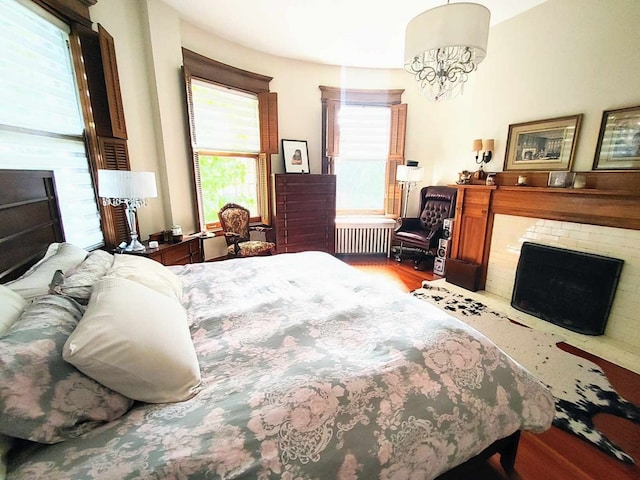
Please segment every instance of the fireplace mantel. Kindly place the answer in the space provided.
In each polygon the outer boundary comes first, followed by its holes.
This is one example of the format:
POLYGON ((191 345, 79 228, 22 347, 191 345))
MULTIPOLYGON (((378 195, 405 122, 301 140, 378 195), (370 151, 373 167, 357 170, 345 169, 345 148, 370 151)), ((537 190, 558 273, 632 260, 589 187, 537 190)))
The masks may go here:
POLYGON ((451 258, 462 260, 482 265, 480 288, 485 286, 494 215, 502 214, 640 230, 640 172, 587 172, 587 189, 553 188, 545 186, 548 172, 527 172, 529 186, 515 186, 519 172, 501 172, 496 175, 496 185, 456 185, 458 192, 451 252, 451 258))

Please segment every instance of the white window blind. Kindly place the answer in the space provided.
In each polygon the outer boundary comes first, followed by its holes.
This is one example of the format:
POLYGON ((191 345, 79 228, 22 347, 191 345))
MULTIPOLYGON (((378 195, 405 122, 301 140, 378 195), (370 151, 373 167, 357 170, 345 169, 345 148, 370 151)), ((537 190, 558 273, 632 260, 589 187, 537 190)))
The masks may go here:
POLYGON ((68 32, 65 26, 35 5, 28 7, 15 0, 0 0, 0 80, 0 169, 17 169, 53 170, 66 240, 84 248, 93 248, 104 244, 91 174, 83 137, 84 128, 68 42, 68 32))
POLYGON ((192 90, 195 125, 195 137, 198 150, 205 150, 221 152, 228 152, 259 153, 260 143, 258 101, 257 96, 222 87, 192 78, 192 90))
POLYGON ((390 107, 342 105, 338 117, 340 132, 339 156, 335 163, 337 190, 337 211, 352 213, 384 214, 385 178, 386 163, 389 151, 390 125, 390 107))

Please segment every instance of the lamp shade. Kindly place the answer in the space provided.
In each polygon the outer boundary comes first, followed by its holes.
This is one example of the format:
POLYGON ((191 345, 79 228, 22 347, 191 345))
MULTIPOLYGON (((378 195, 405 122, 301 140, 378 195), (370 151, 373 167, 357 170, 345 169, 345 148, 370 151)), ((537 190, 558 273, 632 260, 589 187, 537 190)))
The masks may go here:
POLYGON ((475 63, 479 64, 486 55, 490 18, 490 12, 485 6, 474 3, 463 3, 446 4, 426 11, 411 20, 407 26, 405 34, 405 61, 409 61, 423 52, 445 47, 471 47, 475 52, 475 63))
POLYGON ((154 172, 138 172, 119 170, 98 170, 98 193, 101 198, 142 199, 157 197, 155 174, 154 172))
POLYGON ((480 139, 474 139, 472 145, 472 151, 475 152, 482 150, 483 141, 480 139))
POLYGON ((404 165, 397 165, 396 180, 400 182, 420 182, 422 179, 422 175, 423 171, 422 167, 416 167, 404 165))
POLYGON ((482 141, 482 150, 486 152, 493 151, 494 149, 494 139, 486 139, 482 141))

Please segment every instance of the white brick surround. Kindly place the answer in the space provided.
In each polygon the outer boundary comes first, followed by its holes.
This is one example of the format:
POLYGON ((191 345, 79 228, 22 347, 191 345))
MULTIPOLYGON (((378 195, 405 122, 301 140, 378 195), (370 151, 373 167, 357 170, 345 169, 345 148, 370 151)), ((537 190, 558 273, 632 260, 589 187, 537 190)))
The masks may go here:
POLYGON ((507 306, 510 317, 535 328, 553 332, 565 338, 568 343, 627 368, 640 373, 640 231, 634 230, 498 214, 495 215, 485 290, 488 295, 507 306), (521 245, 524 241, 529 241, 578 251, 603 255, 623 259, 624 263, 619 284, 604 336, 591 336, 575 333, 523 313, 509 307, 521 245))

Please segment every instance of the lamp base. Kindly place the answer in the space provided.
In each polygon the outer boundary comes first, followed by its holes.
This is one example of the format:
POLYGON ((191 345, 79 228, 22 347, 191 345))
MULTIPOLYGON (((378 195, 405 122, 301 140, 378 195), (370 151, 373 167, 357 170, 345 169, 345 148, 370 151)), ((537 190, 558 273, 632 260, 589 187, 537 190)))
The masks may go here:
POLYGON ((136 238, 132 238, 130 243, 125 247, 124 251, 131 252, 136 252, 143 251, 146 249, 144 245, 140 242, 139 241, 136 235, 136 238))

